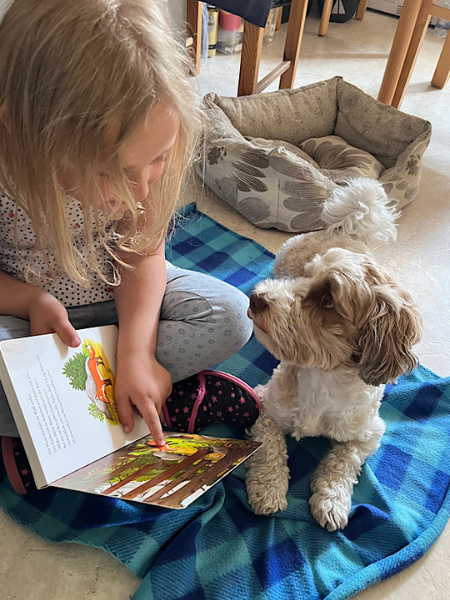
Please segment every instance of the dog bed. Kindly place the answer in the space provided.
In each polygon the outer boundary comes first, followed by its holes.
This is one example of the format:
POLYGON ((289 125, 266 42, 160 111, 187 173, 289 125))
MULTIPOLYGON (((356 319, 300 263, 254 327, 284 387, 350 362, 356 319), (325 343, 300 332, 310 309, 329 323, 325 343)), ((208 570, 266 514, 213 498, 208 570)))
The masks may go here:
POLYGON ((422 158, 431 138, 431 124, 427 121, 401 112, 379 102, 339 77, 295 89, 236 98, 220 97, 213 93, 206 95, 204 101, 208 124, 205 145, 205 156, 197 161, 197 171, 211 189, 255 225, 292 232, 304 232, 323 228, 321 209, 323 203, 337 186, 346 185, 347 180, 357 177, 367 177, 381 181, 389 197, 401 208, 414 199, 418 191, 422 166, 422 158))
MULTIPOLYGON (((21 497, 14 493, 5 475, 0 455, 0 506, 17 522, 47 539, 58 542, 70 541, 102 548, 116 557, 143 580, 132 600, 225 600, 238 598, 248 600, 343 600, 374 583, 390 576, 418 560, 435 542, 448 521, 450 506, 450 379, 442 379, 421 367, 395 385, 388 386, 381 410, 387 429, 380 448, 365 464, 354 492, 349 524, 344 530, 330 533, 320 527, 309 512, 310 476, 330 445, 324 438, 288 439, 291 479, 287 511, 269 517, 255 516, 247 501, 244 479, 245 465, 239 467, 185 510, 175 511, 50 487, 21 497)), ((173 235, 168 257, 175 265, 208 273, 233 284, 249 294, 258 280, 269 275, 274 256, 256 243, 240 236, 191 208, 183 227, 173 235)), ((238 376, 253 386, 267 381, 277 362, 253 337, 248 344, 220 366, 222 370, 238 376)), ((242 427, 212 426, 205 430, 205 434, 238 437, 245 435, 242 427)), ((34 581, 27 560, 17 564, 17 575, 34 581)))

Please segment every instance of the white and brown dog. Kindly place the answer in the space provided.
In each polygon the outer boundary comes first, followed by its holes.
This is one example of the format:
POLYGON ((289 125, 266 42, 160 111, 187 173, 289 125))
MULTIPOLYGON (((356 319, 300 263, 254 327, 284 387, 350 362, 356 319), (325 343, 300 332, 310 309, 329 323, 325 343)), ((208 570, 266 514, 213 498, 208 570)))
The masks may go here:
POLYGON ((378 447, 386 426, 378 414, 385 384, 396 380, 399 375, 414 368, 418 362, 410 349, 420 339, 422 320, 408 293, 396 284, 386 271, 378 266, 365 243, 375 239, 389 240, 395 238, 394 212, 381 185, 377 181, 358 179, 350 182, 348 187, 338 189, 324 206, 322 218, 330 226, 322 231, 295 236, 283 245, 275 260, 274 278, 260 282, 251 297, 248 315, 253 320, 256 337, 280 362, 267 385, 255 388, 263 401, 263 411, 249 433, 253 439, 263 442, 261 449, 250 458, 246 482, 249 501, 257 514, 269 514, 286 508, 289 475, 285 435, 290 434, 297 439, 309 436, 325 436, 332 439, 332 446, 312 477, 309 503, 312 514, 321 525, 331 531, 344 527, 348 523, 353 488, 363 463, 378 447))

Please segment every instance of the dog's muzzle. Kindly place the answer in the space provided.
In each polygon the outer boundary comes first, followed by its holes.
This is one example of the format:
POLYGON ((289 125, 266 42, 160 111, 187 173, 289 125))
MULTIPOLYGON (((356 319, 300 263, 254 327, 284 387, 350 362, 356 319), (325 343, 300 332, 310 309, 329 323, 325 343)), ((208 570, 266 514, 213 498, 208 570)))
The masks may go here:
POLYGON ((266 310, 268 307, 268 302, 261 296, 259 294, 253 293, 250 297, 250 310, 253 314, 257 314, 262 312, 266 310))

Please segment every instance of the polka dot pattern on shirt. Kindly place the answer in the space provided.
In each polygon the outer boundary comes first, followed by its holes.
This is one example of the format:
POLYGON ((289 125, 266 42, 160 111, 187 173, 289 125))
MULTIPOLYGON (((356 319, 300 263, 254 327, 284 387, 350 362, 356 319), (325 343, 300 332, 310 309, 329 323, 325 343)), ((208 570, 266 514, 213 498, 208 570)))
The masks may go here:
MULTIPOLYGON (((0 194, 0 270, 25 283, 25 272, 28 265, 33 271, 32 280, 33 285, 50 293, 60 301, 65 307, 71 307, 100 302, 112 299, 113 288, 94 275, 90 287, 83 287, 76 283, 67 276, 61 273, 55 256, 49 252, 45 256, 34 251, 35 235, 32 223, 24 211, 12 200, 4 194, 0 194), (15 226, 17 230, 17 247, 14 236, 15 226)), ((76 248, 84 254, 84 217, 81 204, 75 200, 69 199, 66 208, 66 213, 76 248)), ((99 262, 107 268, 110 258, 99 237, 95 232, 94 224, 94 247, 99 257, 99 262)))

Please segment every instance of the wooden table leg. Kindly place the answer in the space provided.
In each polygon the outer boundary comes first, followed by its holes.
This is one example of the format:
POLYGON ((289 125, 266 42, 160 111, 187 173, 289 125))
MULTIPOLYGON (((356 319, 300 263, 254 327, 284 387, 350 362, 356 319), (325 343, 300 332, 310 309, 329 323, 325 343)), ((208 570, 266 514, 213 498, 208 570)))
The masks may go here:
POLYGON ((394 38, 383 78, 378 97, 378 100, 386 104, 391 105, 408 49, 417 19, 422 1, 423 0, 405 0, 394 38))
POLYGON ((238 96, 250 95, 256 92, 258 80, 261 57, 264 29, 245 21, 244 28, 239 78, 238 91, 238 96))
POLYGON ((196 0, 186 0, 186 7, 187 34, 193 38, 193 44, 189 47, 189 52, 192 57, 193 64, 192 67, 192 75, 196 76, 200 73, 201 53, 202 21, 202 4, 196 0))
POLYGON ((288 89, 293 87, 295 79, 299 54, 303 33, 305 23, 308 0, 292 0, 288 25, 285 43, 283 61, 290 61, 291 64, 288 70, 281 76, 279 89, 288 89))
POLYGON ((448 82, 450 77, 450 34, 447 34, 441 54, 435 71, 431 82, 433 86, 443 89, 448 82))
POLYGON ((333 0, 324 0, 318 35, 323 36, 327 34, 330 19, 333 2, 333 0))
POLYGON ((427 32, 431 16, 430 15, 431 6, 433 5, 433 0, 422 0, 422 2, 406 56, 404 62, 398 81, 397 86, 392 101, 392 106, 396 108, 400 107, 415 65, 418 57, 421 46, 427 32))
POLYGON ((368 0, 360 0, 355 17, 356 19, 361 20, 364 18, 368 2, 368 0))

